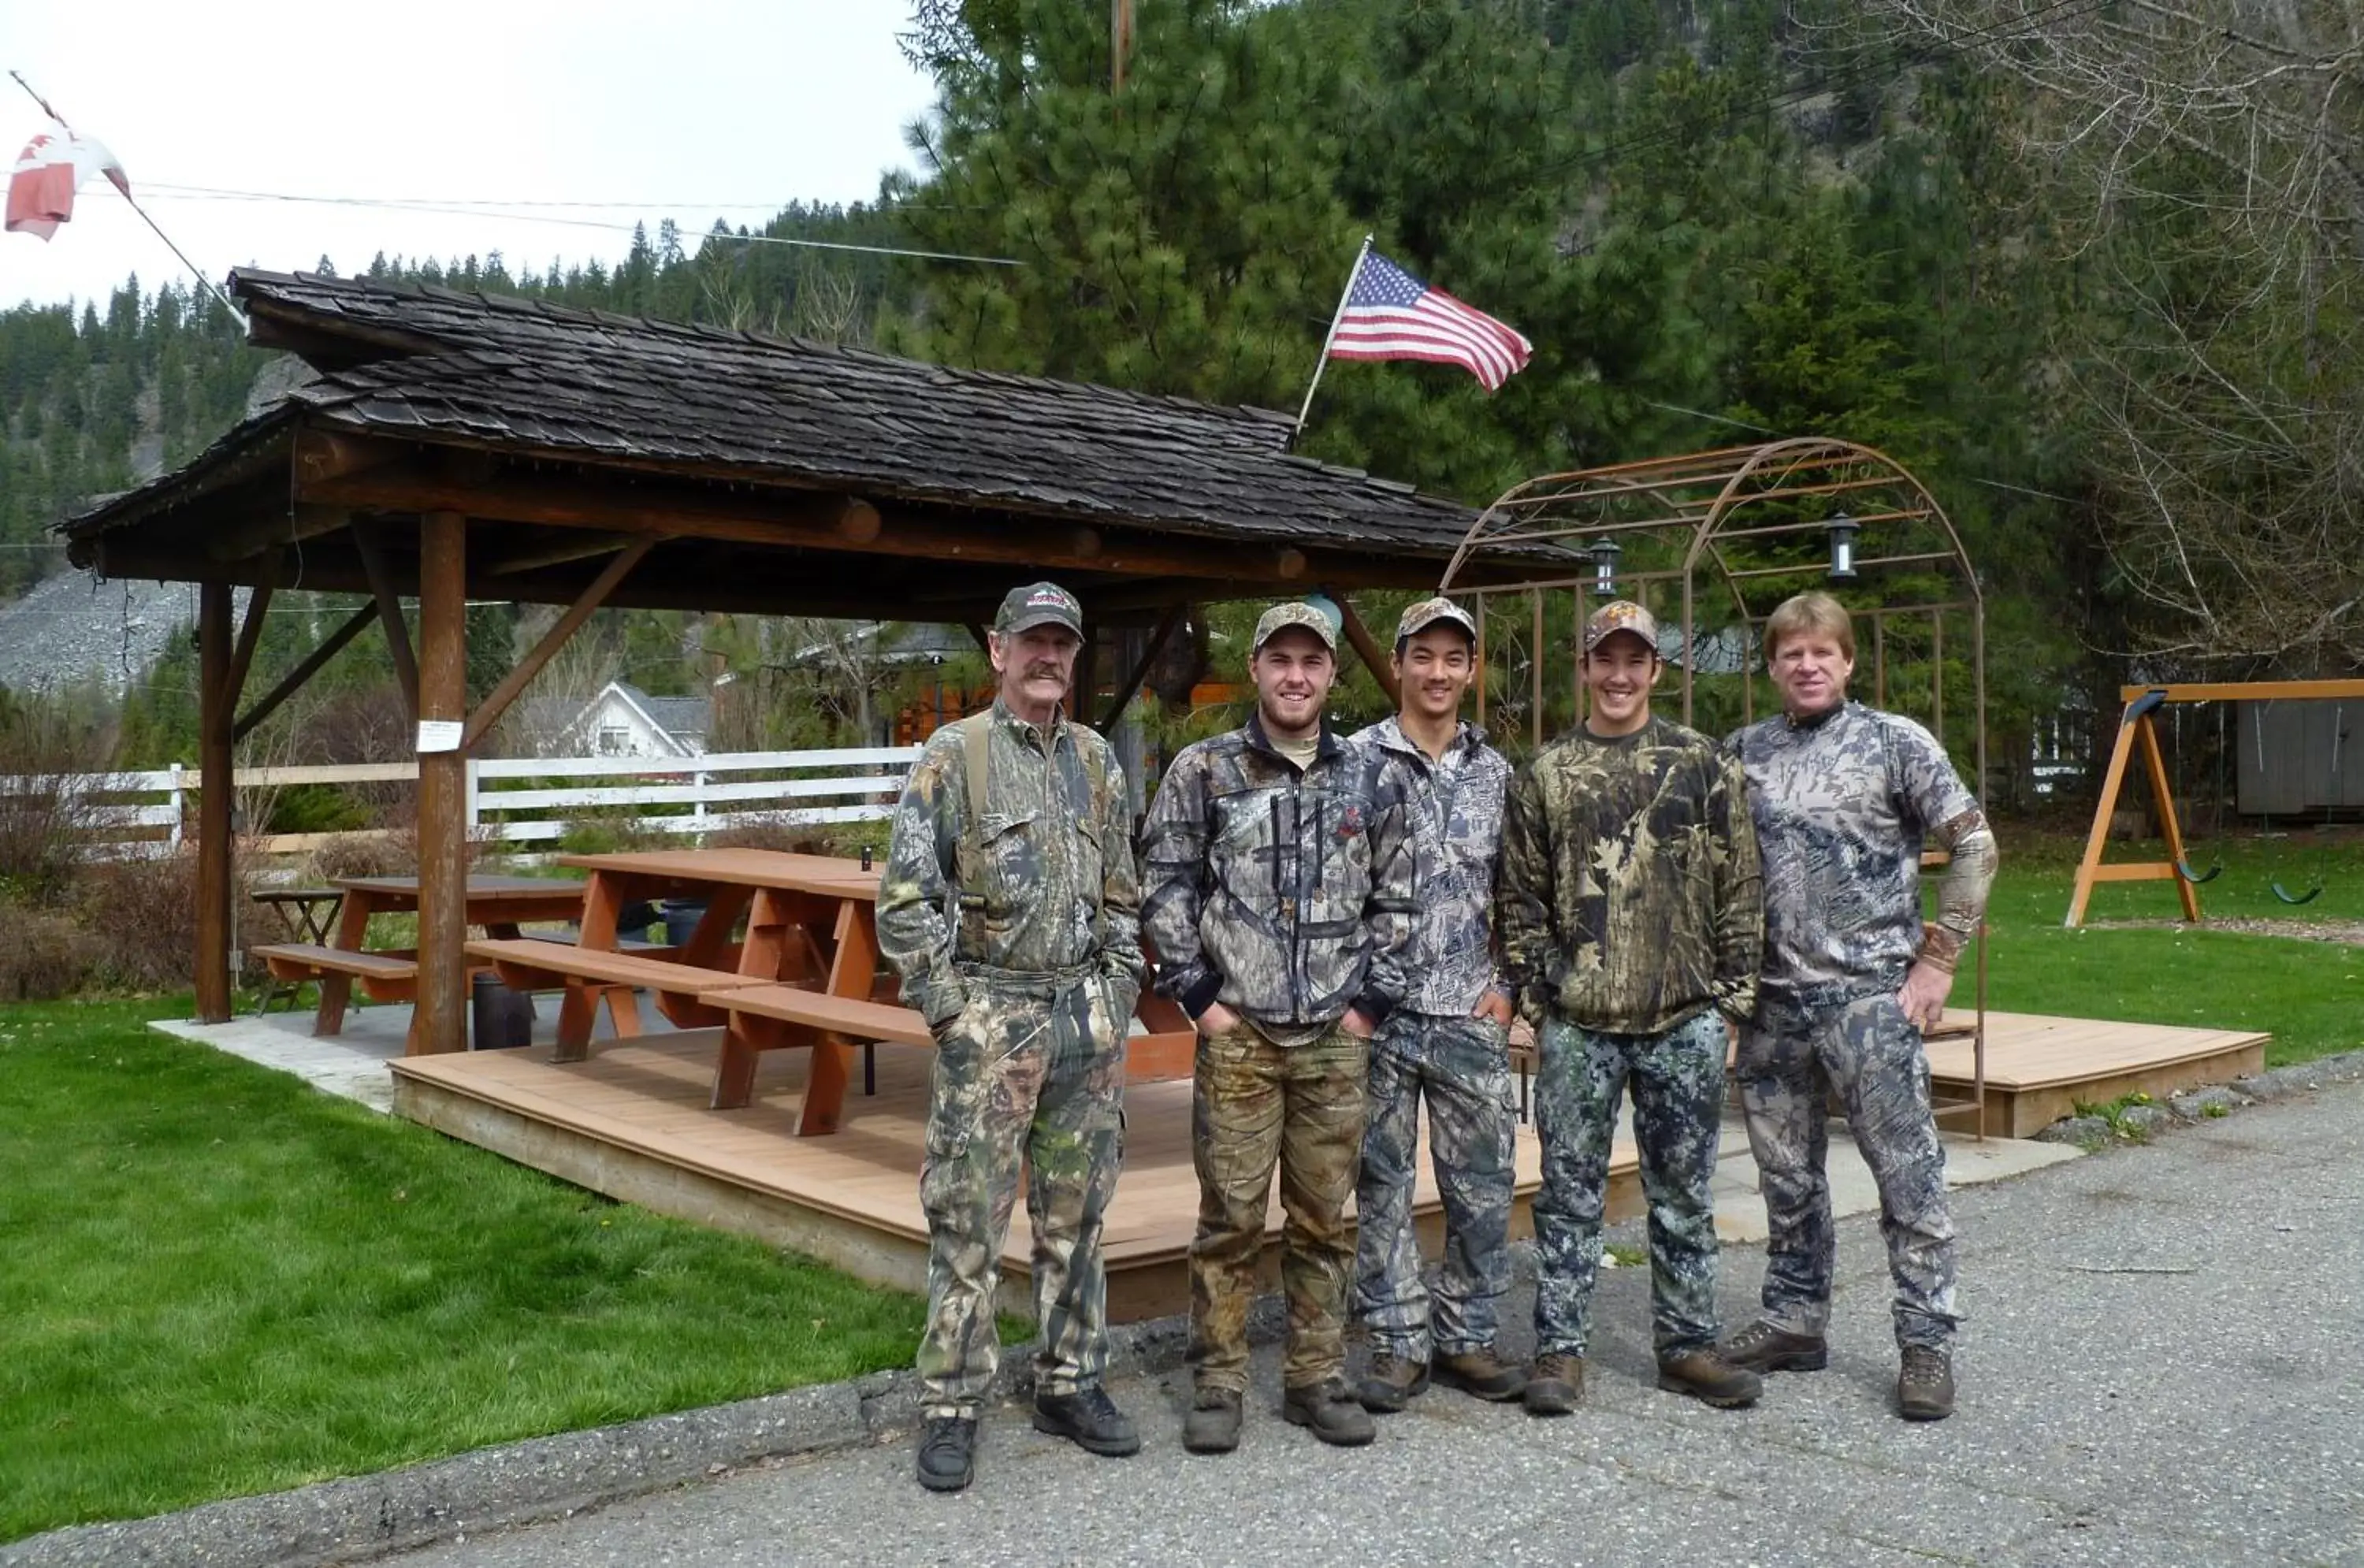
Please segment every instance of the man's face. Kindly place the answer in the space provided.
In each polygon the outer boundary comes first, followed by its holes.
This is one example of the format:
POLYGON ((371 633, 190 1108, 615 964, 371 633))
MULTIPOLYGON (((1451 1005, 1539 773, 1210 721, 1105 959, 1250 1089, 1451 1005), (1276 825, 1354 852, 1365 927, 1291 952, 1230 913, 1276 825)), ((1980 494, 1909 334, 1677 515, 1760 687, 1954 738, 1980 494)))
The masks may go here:
POLYGON ((1645 709, 1649 695, 1662 667, 1655 650, 1643 637, 1632 631, 1614 631, 1605 638, 1583 659, 1582 674, 1591 696, 1593 713, 1606 729, 1634 724, 1645 709))
POLYGON ((1045 624, 1010 634, 988 634, 988 655, 999 679, 999 692, 1005 703, 1013 708, 1038 709, 1062 702, 1069 688, 1080 644, 1077 635, 1061 625, 1045 624))
POLYGON ((1289 628, 1274 634, 1256 653, 1250 668, 1267 729, 1290 735, 1307 734, 1318 725, 1322 706, 1335 676, 1335 662, 1332 651, 1311 631, 1289 628))
POLYGON ((1855 661, 1843 651, 1834 634, 1809 628, 1784 637, 1770 658, 1770 669, 1786 712, 1795 717, 1806 717, 1832 709, 1843 702, 1855 661))
POLYGON ((1436 721, 1454 718, 1475 673, 1473 641, 1466 632, 1450 623, 1428 626, 1411 637, 1396 654, 1394 662, 1403 711, 1417 717, 1436 721))

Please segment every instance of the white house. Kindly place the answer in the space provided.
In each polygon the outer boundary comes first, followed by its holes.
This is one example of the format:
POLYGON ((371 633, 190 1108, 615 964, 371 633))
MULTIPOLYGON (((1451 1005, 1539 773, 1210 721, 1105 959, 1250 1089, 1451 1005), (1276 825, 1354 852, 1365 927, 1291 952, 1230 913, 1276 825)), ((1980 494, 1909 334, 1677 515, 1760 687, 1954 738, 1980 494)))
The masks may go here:
POLYGON ((567 740, 577 754, 622 757, 693 758, 705 754, 713 715, 712 700, 705 695, 655 697, 625 682, 610 681, 567 727, 567 740))

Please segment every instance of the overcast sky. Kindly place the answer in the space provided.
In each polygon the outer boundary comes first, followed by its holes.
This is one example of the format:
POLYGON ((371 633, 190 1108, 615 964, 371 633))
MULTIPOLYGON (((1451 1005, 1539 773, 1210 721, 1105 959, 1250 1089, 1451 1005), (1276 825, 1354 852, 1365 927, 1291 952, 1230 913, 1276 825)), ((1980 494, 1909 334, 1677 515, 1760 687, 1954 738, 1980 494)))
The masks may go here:
MULTIPOLYGON (((363 269, 376 251, 447 259, 500 250, 513 270, 624 254, 633 221, 674 218, 691 235, 721 219, 757 224, 788 201, 846 202, 873 198, 884 169, 912 166, 900 130, 931 103, 930 86, 897 53, 907 0, 397 0, 387 6, 260 0, 228 8, 139 0, 79 5, 0 0, 0 68, 18 70, 78 130, 105 141, 125 166, 135 195, 200 269, 217 281, 234 264, 310 270, 325 252, 341 272, 363 269), (208 197, 187 188, 433 204, 466 209, 456 213, 208 197), (622 203, 610 208, 530 207, 549 223, 469 204, 622 203)), ((82 191, 72 217, 47 244, 26 234, 0 234, 0 305, 104 296, 135 271, 147 289, 184 272, 111 187, 99 181, 82 191)), ((9 157, 47 123, 33 102, 0 73, 0 128, 9 157)))

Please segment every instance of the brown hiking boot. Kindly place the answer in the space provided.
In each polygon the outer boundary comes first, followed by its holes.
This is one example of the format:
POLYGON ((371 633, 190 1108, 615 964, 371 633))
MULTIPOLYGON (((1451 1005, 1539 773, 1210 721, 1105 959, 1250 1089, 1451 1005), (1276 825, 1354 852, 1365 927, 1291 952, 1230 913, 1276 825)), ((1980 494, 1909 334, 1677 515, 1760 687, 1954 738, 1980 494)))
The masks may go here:
POLYGON ((1910 1421, 1933 1421, 1946 1418, 1954 1413, 1957 1397, 1948 1351, 1938 1347, 1907 1346, 1902 1351, 1897 1394, 1899 1415, 1910 1421))
POLYGON ((1183 1446, 1189 1452, 1207 1454, 1231 1452, 1238 1446, 1243 1418, 1243 1394, 1234 1390, 1201 1387, 1197 1390, 1184 1423, 1183 1446))
POLYGON ((1444 1386, 1456 1387, 1484 1400, 1501 1402, 1519 1398, 1528 1381, 1525 1368, 1500 1360, 1490 1345, 1435 1357, 1430 1369, 1436 1382, 1444 1386))
POLYGON ((1828 1366, 1827 1344, 1823 1337, 1794 1334, 1758 1319, 1719 1346, 1718 1353, 1734 1366, 1758 1373, 1820 1371, 1828 1366))
POLYGON ((1343 1378, 1333 1378, 1318 1384, 1286 1390, 1282 1414, 1288 1423, 1307 1427, 1322 1441, 1335 1446, 1362 1446, 1375 1440, 1377 1429, 1371 1416, 1349 1391, 1343 1378))
POLYGON ((1757 1373, 1734 1364, 1712 1348, 1698 1350, 1658 1363, 1657 1387, 1663 1390, 1689 1395, 1713 1407, 1733 1408, 1753 1404, 1762 1396, 1762 1380, 1757 1373))
POLYGON ((1410 1399, 1427 1390, 1431 1373, 1426 1361, 1402 1357, 1385 1351, 1372 1354, 1365 1375, 1355 1386, 1355 1396, 1366 1409, 1375 1414, 1401 1412, 1410 1399))
POLYGON ((1556 1351, 1537 1358, 1523 1387, 1523 1405, 1529 1414, 1544 1418, 1571 1414, 1583 1400, 1585 1385, 1585 1361, 1578 1355, 1556 1351))

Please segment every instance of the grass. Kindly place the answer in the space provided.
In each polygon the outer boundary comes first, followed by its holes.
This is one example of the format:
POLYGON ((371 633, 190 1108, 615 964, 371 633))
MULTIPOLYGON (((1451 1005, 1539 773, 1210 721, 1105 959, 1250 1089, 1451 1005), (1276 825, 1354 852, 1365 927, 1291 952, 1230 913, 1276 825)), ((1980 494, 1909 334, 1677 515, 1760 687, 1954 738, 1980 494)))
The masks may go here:
MULTIPOLYGON (((2061 928, 2081 840, 2014 830, 2007 823, 2001 830, 2005 862, 1990 904, 1990 1002, 1998 1009, 2272 1032, 2267 1062, 2280 1065, 2364 1047, 2364 947, 2198 928, 2113 929, 2106 922, 2139 919, 2175 920, 2180 910, 2171 883, 2103 884, 2096 889, 2082 929, 2061 928)), ((2286 841, 2236 838, 2222 844, 2225 873, 2198 890, 2206 917, 2364 924, 2364 842, 2324 843, 2298 834, 2286 841), (2298 887, 2316 862, 2325 877, 2323 895, 2304 907, 2284 906, 2268 889, 2273 877, 2298 887)), ((2112 845, 2107 860, 2163 859, 2154 844, 2112 845)), ((1955 990, 1957 1003, 1971 997, 1967 973, 1955 990)), ((2201 845, 2192 857, 2203 868, 2213 855, 2201 845)))
POLYGON ((153 999, 0 1007, 0 1540, 78 1521, 134 1516, 437 1457, 474 1447, 742 1397, 909 1362, 923 1304, 765 1247, 616 1204, 417 1128, 318 1094, 291 1077, 151 1032, 143 1022, 187 1007, 153 999))

